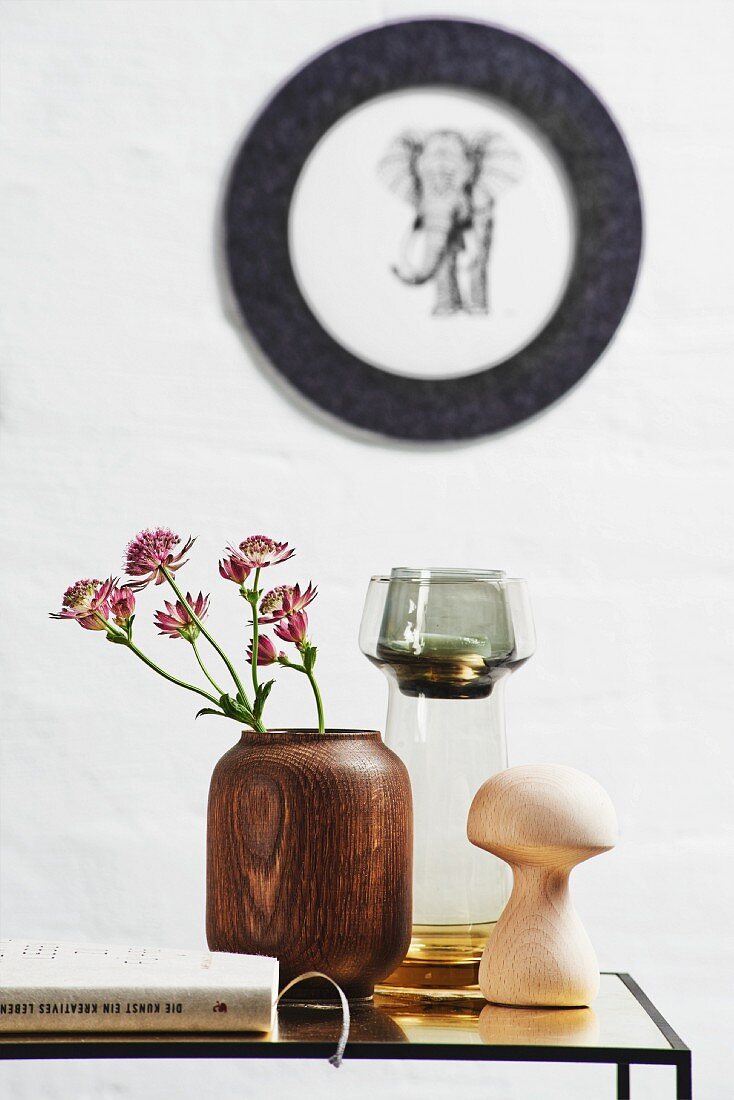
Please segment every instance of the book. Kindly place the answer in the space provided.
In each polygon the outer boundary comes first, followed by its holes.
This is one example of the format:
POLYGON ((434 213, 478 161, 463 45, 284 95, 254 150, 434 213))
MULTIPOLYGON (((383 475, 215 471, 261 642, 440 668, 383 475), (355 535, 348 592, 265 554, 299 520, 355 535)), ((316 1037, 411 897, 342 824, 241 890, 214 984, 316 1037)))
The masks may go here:
POLYGON ((0 939, 0 1031, 98 1031, 231 1031, 270 1032, 274 1025, 279 973, 278 960, 266 956, 14 939, 0 939))

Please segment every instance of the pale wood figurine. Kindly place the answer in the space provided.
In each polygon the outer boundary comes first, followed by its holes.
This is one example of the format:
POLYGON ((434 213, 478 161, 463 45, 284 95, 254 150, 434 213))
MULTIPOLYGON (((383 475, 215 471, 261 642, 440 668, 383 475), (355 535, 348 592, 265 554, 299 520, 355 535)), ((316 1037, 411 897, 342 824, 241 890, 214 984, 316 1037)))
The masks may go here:
POLYGON ((575 1007, 591 1005, 599 990, 599 970, 595 952, 572 903, 567 884, 573 866, 615 846, 618 829, 614 808, 604 789, 591 777, 571 767, 555 765, 516 766, 492 776, 476 793, 469 812, 467 831, 469 841, 506 861, 513 869, 514 881, 511 897, 484 949, 479 972, 479 987, 488 1001, 505 1005, 575 1007))

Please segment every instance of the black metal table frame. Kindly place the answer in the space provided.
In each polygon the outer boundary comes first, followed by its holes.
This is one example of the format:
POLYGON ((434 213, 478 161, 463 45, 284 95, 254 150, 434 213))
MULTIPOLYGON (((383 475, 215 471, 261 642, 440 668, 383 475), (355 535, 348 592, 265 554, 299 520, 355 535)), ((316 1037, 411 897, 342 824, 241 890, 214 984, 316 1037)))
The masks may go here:
MULTIPOLYGON (((430 1044, 389 1044, 374 1042, 356 1042, 348 1044, 346 1056, 350 1059, 543 1062, 617 1064, 617 1100, 630 1100, 630 1066, 637 1064, 673 1065, 676 1070, 676 1100, 692 1100, 692 1073, 691 1052, 633 979, 627 973, 617 973, 619 977, 656 1025, 670 1045, 670 1049, 614 1047, 603 1048, 564 1046, 534 1046, 530 1044, 442 1046, 430 1044)), ((0 1059, 19 1060, 81 1058, 87 1059, 142 1058, 284 1058, 291 1059, 328 1058, 333 1052, 333 1042, 310 1041, 262 1042, 229 1040, 224 1042, 196 1036, 174 1043, 168 1038, 157 1040, 126 1040, 123 1053, 118 1044, 86 1037, 59 1042, 38 1034, 33 1040, 5 1038, 0 1045, 0 1059)))

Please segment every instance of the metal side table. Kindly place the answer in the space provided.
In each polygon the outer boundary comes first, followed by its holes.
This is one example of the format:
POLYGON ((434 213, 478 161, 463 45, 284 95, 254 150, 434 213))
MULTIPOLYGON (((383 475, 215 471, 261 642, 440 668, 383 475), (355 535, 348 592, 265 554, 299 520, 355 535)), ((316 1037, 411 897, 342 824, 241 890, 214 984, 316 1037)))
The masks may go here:
MULTIPOLYGON (((607 1063, 617 1067, 617 1099, 630 1100, 630 1067, 638 1063, 676 1066, 676 1100, 692 1100, 691 1052, 629 975, 621 973, 603 973, 600 994, 592 1009, 517 1009, 486 1004, 480 995, 431 1001, 376 994, 373 1004, 354 1008, 346 1058, 478 1061, 607 1063)), ((266 1036, 237 1033, 110 1033, 0 1033, 0 1057, 7 1059, 141 1058, 328 1058, 334 1051, 341 1019, 339 1008, 318 1009, 281 1005, 276 1030, 266 1036)))

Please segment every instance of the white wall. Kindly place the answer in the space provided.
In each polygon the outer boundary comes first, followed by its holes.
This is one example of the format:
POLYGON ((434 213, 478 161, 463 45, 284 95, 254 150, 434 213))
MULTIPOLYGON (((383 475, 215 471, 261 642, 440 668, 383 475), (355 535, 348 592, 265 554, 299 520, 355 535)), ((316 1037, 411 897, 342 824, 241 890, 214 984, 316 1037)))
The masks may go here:
MULTIPOLYGON (((4 498, 2 544, 2 933, 194 945, 203 943, 204 808, 210 768, 236 734, 222 723, 193 723, 193 705, 99 638, 45 617, 77 576, 117 569, 125 540, 143 525, 163 523, 200 537, 185 580, 217 594, 212 620, 234 647, 239 606, 215 574, 215 557, 226 540, 263 529, 298 545, 300 577, 317 579, 323 591, 314 614, 331 724, 381 726, 385 685, 357 650, 356 635, 367 576, 397 563, 487 564, 530 578, 539 650, 508 691, 511 761, 565 761, 592 772, 609 788, 618 808, 624 839, 617 852, 578 871, 575 895, 605 968, 630 970, 694 1049, 700 1097, 729 1096, 732 959, 732 749, 730 694, 734 607, 732 489, 731 131, 731 6, 716 0, 534 0, 249 2, 245 0, 6 0, 2 5, 2 291, 4 335, 0 437, 4 498), (506 435, 467 446, 429 450, 375 445, 332 431, 288 402, 251 361, 222 301, 214 263, 215 216, 225 166, 246 125, 272 87, 310 54, 353 30, 413 13, 476 15, 528 34, 564 57, 604 96, 628 137, 640 170, 647 211, 646 261, 633 307, 615 343, 580 387, 539 420, 506 435)), ((609 1068, 346 1064, 339 1074, 320 1064, 25 1064, 0 1066, 0 1093, 14 1100, 292 1095, 402 1096, 612 1096, 609 1068)), ((299 685, 282 688, 273 709, 281 724, 298 723, 308 702, 299 685)), ((670 1070, 633 1071, 638 1097, 672 1095, 670 1070)), ((183 666, 189 654, 161 639, 159 653, 183 666)))

